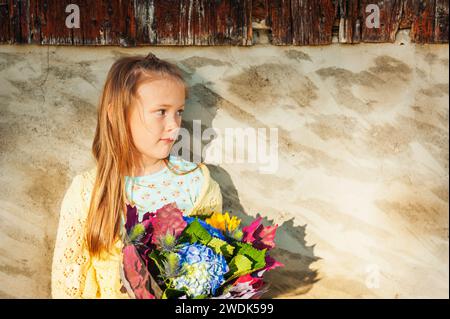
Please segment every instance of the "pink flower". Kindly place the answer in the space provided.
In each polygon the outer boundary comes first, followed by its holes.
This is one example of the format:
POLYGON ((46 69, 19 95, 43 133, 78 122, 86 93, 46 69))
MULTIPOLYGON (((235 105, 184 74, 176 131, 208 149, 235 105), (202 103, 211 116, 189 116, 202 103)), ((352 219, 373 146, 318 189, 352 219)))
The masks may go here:
POLYGON ((153 244, 157 243, 160 237, 166 235, 168 231, 173 234, 178 238, 187 225, 186 221, 183 218, 183 212, 179 210, 175 202, 173 202, 163 206, 154 213, 154 216, 150 216, 150 222, 153 227, 153 235, 151 241, 152 245, 153 244))
POLYGON ((243 240, 244 242, 251 243, 255 248, 263 250, 264 248, 271 249, 275 247, 274 239, 278 225, 272 226, 263 226, 261 223, 262 217, 260 217, 254 221, 250 225, 243 228, 244 235, 243 240))

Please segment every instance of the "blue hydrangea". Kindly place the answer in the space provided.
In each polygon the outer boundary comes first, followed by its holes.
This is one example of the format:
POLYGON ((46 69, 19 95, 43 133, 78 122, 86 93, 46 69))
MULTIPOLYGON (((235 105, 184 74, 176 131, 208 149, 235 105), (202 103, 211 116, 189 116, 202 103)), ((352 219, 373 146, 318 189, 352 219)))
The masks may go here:
MULTIPOLYGON (((223 240, 226 240, 225 236, 222 234, 221 230, 218 229, 210 225, 203 220, 198 218, 198 220, 202 227, 206 229, 211 236, 213 236, 223 240)), ((193 222, 196 218, 194 217, 183 216, 183 219, 189 224, 193 222)))
POLYGON ((182 275, 173 279, 172 283, 175 289, 186 289, 189 297, 195 297, 201 295, 214 295, 216 291, 224 281, 224 275, 230 270, 225 259, 221 254, 217 254, 210 248, 200 244, 196 243, 194 244, 183 244, 178 252, 180 259, 180 265, 184 271, 182 275))

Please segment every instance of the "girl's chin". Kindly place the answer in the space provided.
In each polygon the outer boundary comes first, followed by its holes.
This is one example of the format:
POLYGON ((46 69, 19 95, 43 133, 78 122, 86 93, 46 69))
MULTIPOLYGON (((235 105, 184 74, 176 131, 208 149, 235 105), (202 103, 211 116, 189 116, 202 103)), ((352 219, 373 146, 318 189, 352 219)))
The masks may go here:
POLYGON ((168 157, 167 156, 170 154, 171 148, 172 147, 164 147, 166 148, 162 148, 160 152, 158 152, 159 154, 159 158, 163 159, 168 157))

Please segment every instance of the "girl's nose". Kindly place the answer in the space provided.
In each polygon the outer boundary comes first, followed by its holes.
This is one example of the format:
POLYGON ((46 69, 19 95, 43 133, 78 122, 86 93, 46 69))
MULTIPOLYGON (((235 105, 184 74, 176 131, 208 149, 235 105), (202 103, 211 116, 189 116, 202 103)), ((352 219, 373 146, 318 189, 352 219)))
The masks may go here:
POLYGON ((171 117, 169 121, 169 123, 167 123, 167 131, 175 134, 176 133, 175 131, 179 130, 179 126, 178 122, 175 117, 171 117))

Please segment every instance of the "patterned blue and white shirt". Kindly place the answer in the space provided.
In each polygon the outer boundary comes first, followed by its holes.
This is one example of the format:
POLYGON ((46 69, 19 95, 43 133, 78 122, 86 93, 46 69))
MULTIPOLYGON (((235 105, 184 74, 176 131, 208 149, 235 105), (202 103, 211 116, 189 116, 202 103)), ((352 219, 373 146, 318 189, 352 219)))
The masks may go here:
MULTIPOLYGON (((132 178, 129 176, 125 176, 125 186, 128 199, 135 202, 138 212, 140 222, 145 212, 153 212, 165 205, 175 201, 179 209, 183 211, 184 215, 188 215, 198 198, 204 181, 204 177, 200 167, 190 173, 183 175, 178 175, 174 173, 167 167, 157 172, 147 175, 132 178)), ((170 155, 170 162, 177 172, 181 172, 188 171, 196 167, 197 164, 185 160, 180 156, 170 155)))

